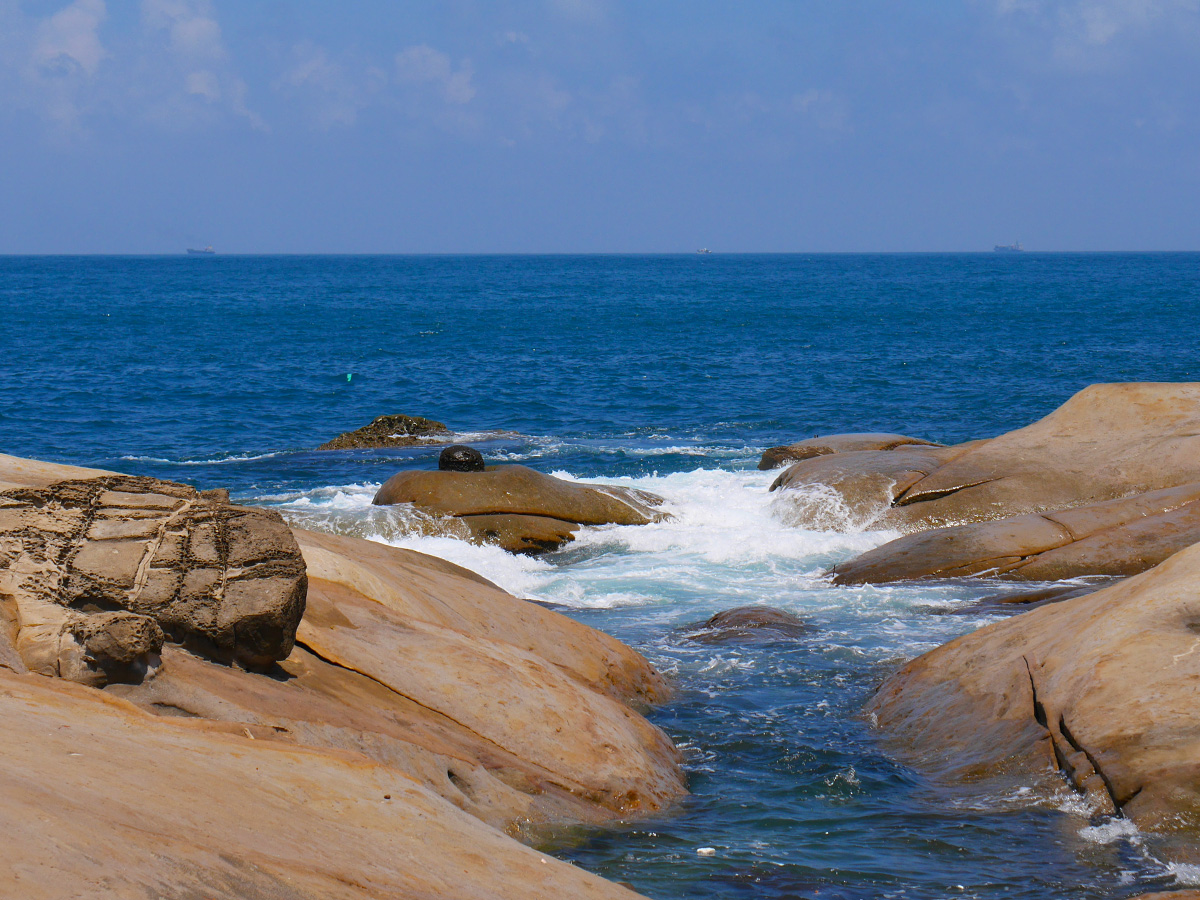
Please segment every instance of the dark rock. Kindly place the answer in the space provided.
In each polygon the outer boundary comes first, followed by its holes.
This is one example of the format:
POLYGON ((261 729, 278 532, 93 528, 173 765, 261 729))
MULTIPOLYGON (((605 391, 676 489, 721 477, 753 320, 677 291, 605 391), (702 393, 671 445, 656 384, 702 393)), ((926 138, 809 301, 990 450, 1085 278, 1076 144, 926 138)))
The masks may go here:
POLYGON ((688 640, 701 643, 725 643, 748 639, 799 638, 812 632, 810 626, 802 619, 786 611, 764 606, 743 606, 719 612, 703 623, 689 629, 688 640))
POLYGON ((402 415, 385 415, 376 418, 368 425, 353 431, 342 434, 317 448, 319 450, 329 450, 404 447, 434 443, 448 443, 454 435, 445 424, 425 418, 402 415))
POLYGON ((16 610, 9 620, 19 623, 13 643, 29 670, 91 684, 130 679, 151 665, 165 638, 250 667, 263 667, 290 654, 304 609, 307 586, 305 565, 293 535, 276 511, 234 506, 204 496, 189 486, 147 478, 115 476, 0 492, 0 593, 16 610))
POLYGON ((439 456, 438 467, 440 471, 473 472, 481 472, 485 470, 485 463, 483 455, 478 450, 462 444, 456 444, 445 448, 439 456))

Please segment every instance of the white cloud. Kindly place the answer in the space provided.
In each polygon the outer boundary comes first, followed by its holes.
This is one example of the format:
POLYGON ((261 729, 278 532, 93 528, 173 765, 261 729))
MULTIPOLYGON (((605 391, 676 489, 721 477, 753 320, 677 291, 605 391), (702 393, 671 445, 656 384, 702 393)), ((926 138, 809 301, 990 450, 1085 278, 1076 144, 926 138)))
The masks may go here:
POLYGON ((1027 35, 1040 33, 1048 39, 1053 59, 1069 67, 1087 69, 1102 63, 1121 42, 1153 29, 1196 30, 1200 25, 1200 0, 1075 0, 1069 3, 1040 0, 995 0, 995 8, 1002 18, 1021 25, 1027 35))
POLYGON ((267 130, 263 119, 246 104, 247 85, 235 72, 223 39, 221 29, 209 0, 142 0, 142 21, 149 35, 165 52, 164 64, 169 69, 174 69, 177 88, 172 91, 168 77, 166 96, 156 105, 156 117, 176 125, 192 123, 198 114, 193 101, 200 100, 208 108, 221 104, 224 109, 246 119, 255 129, 267 130))
POLYGON ((363 94, 380 87, 380 74, 377 69, 367 72, 365 88, 359 88, 345 72, 342 66, 331 60, 325 48, 309 42, 303 42, 294 46, 292 50, 293 65, 283 73, 273 86, 276 90, 307 95, 315 123, 325 130, 335 125, 352 125, 356 121, 358 112, 365 102, 363 94))
POLYGON ((99 38, 99 28, 108 13, 103 0, 76 0, 68 6, 42 22, 37 29, 36 41, 32 54, 32 64, 44 72, 57 74, 80 70, 88 76, 94 75, 107 54, 99 38))
POLYGON ((430 84, 438 88, 443 98, 447 103, 459 105, 469 103, 477 93, 472 83, 473 70, 469 60, 464 60, 458 69, 454 69, 448 55, 426 45, 417 45, 401 51, 395 58, 397 77, 401 83, 419 85, 430 84))

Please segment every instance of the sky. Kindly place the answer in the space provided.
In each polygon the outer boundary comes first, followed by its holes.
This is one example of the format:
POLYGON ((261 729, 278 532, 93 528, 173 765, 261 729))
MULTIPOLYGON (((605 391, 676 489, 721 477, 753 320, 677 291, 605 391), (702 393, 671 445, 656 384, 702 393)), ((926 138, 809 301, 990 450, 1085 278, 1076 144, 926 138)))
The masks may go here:
POLYGON ((974 251, 1017 240, 1035 250, 1200 250, 1200 0, 911 0, 892 2, 530 0, 526 2, 239 0, 0 0, 0 253, 175 253, 200 244, 231 253, 693 252, 974 251))

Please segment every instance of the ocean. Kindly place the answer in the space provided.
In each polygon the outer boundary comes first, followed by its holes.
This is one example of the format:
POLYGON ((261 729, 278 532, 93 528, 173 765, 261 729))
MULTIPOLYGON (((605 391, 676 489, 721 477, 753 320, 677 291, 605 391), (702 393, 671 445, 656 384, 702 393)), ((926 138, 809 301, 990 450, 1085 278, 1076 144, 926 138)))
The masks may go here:
POLYGON ((998 616, 974 601, 1013 587, 985 581, 835 589, 822 574, 829 566, 888 539, 830 511, 827 531, 804 530, 756 463, 763 448, 820 434, 887 430, 949 443, 994 435, 1040 418, 1090 382, 1200 380, 1200 254, 1028 254, 308 257, 1 257, 0 452, 229 488, 238 501, 278 508, 293 522, 421 550, 469 567, 520 596, 559 604, 567 614, 634 645, 674 679, 678 696, 650 714, 684 751, 692 795, 670 814, 605 832, 563 833, 551 851, 656 898, 980 898, 1119 898, 1200 878, 1127 822, 1099 817, 1066 788, 1049 800, 1020 787, 935 784, 887 755, 860 711, 876 686, 906 660, 998 616), (399 450, 317 452, 312 448, 383 413, 422 415, 444 422, 498 463, 517 463, 573 479, 631 485, 663 495, 674 519, 650 526, 591 528, 561 551, 535 559, 413 532, 402 514, 369 505, 377 485, 402 468, 436 466, 436 445, 399 450), (792 611, 811 626, 803 638, 720 646, 689 641, 685 629, 722 609, 756 602, 792 611))

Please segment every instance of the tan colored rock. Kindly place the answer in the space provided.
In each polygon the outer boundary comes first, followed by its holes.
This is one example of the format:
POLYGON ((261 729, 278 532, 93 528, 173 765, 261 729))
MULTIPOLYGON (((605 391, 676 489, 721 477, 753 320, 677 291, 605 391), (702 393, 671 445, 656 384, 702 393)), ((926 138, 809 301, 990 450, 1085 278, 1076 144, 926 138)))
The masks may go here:
POLYGON ((105 693, 64 681, 0 672, 0 786, 5 800, 0 806, 0 881, 7 895, 25 900, 170 898, 328 900, 430 900, 453 897, 519 897, 534 900, 632 900, 634 893, 517 843, 452 804, 396 768, 352 752, 316 749, 255 733, 241 725, 155 716, 105 693))
POLYGON ((1194 890, 1177 890, 1172 891, 1149 893, 1140 895, 1132 900, 1200 900, 1200 891, 1194 890))
POLYGON ((163 646, 161 663, 139 684, 110 684, 102 691, 21 672, 25 664, 13 646, 13 603, 0 601, 0 788, 7 802, 0 804, 0 883, 21 888, 22 898, 162 896, 336 898, 489 896, 619 898, 633 894, 516 844, 500 832, 532 840, 561 825, 602 825, 659 810, 686 792, 677 752, 666 737, 631 708, 665 698, 669 686, 644 658, 618 641, 537 605, 518 600, 474 573, 433 557, 348 537, 297 531, 309 573, 308 608, 289 657, 264 674, 218 664, 174 645, 163 646))
POLYGON ((1007 771, 1024 772, 1029 782, 1038 783, 1049 762, 1103 809, 1124 813, 1145 829, 1193 831, 1200 823, 1200 719, 1195 712, 1200 680, 1200 611, 1194 598, 1200 571, 1199 545, 1180 552, 1153 569, 1095 593, 1044 606, 968 634, 914 660, 887 681, 867 707, 893 747, 914 764, 938 776, 973 780, 1007 771))
POLYGON ((45 487, 14 488, 0 495, 0 592, 12 606, 16 647, 30 670, 88 683, 141 678, 152 664, 165 635, 178 642, 201 642, 204 648, 251 666, 265 666, 288 655, 304 606, 305 568, 293 536, 277 512, 241 507, 205 497, 191 487, 147 478, 104 476, 98 478, 57 482, 45 487))
POLYGON ((0 454, 0 491, 16 488, 33 487, 45 487, 56 482, 79 479, 95 478, 120 474, 110 471, 50 463, 42 461, 0 454))
POLYGON ((556 547, 569 540, 580 525, 643 525, 666 517, 655 508, 663 502, 658 496, 628 488, 603 485, 584 485, 558 479, 523 466, 499 466, 480 472, 434 471, 404 471, 392 477, 380 488, 373 501, 376 505, 410 504, 429 514, 462 518, 480 540, 495 541, 511 552, 538 552, 556 547))
POLYGON ((1092 575, 1129 576, 1151 568, 1177 552, 1200 541, 1200 483, 1076 508, 930 530, 900 537, 833 568, 836 584, 875 583, 925 577, 986 576, 1045 581, 1092 575))
POLYGON ((898 447, 915 445, 934 447, 943 446, 935 443, 902 435, 881 433, 851 433, 806 439, 790 445, 768 448, 763 454, 758 465, 759 470, 769 470, 818 456, 849 452, 894 450, 898 447))

